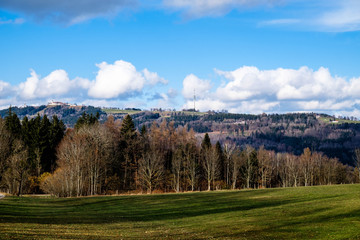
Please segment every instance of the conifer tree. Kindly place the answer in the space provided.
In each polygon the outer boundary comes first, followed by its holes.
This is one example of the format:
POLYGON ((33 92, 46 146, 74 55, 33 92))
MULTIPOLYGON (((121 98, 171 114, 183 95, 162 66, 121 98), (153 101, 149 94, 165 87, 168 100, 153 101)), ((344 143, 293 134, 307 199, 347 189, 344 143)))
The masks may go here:
POLYGON ((206 133, 203 140, 201 145, 202 149, 203 150, 207 149, 211 147, 211 141, 209 136, 208 133, 206 133))
POLYGON ((5 117, 5 123, 7 128, 15 138, 20 138, 21 136, 21 124, 19 119, 15 112, 14 114, 10 106, 8 116, 5 117))
POLYGON ((83 113, 78 119, 74 127, 77 130, 81 128, 82 126, 87 125, 92 125, 98 123, 98 120, 100 116, 101 115, 97 112, 96 116, 95 116, 92 114, 90 114, 90 115, 85 112, 83 112, 83 113))
POLYGON ((134 180, 134 175, 136 175, 137 169, 137 160, 139 152, 137 150, 137 146, 138 144, 137 139, 137 135, 135 125, 130 115, 126 115, 122 122, 120 130, 120 143, 119 145, 121 154, 120 161, 122 163, 123 173, 123 188, 125 189, 134 188, 135 181, 134 180))

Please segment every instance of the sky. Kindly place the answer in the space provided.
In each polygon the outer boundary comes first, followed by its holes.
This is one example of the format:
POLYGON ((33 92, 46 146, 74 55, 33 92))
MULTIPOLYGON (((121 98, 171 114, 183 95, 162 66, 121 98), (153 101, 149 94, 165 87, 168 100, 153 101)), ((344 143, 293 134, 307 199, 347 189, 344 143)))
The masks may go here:
POLYGON ((194 107, 194 90, 196 96, 195 107, 201 111, 224 110, 235 113, 256 113, 318 112, 335 115, 360 117, 360 1, 356 0, 140 0, 109 0, 105 1, 91 0, 76 1, 70 0, 0 0, 0 109, 12 106, 47 104, 50 100, 97 106, 125 108, 132 107, 144 109, 159 108, 181 109, 194 107))

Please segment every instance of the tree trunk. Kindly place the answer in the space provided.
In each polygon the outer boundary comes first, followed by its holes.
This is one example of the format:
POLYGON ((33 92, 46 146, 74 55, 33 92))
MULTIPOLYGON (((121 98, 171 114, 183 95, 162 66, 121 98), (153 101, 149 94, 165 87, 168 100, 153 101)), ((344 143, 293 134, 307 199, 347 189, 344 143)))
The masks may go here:
POLYGON ((176 192, 179 192, 179 186, 180 176, 180 172, 177 172, 176 179, 176 192))
POLYGON ((20 177, 20 179, 18 192, 18 196, 21 196, 22 194, 22 189, 23 179, 23 175, 21 172, 20 177))

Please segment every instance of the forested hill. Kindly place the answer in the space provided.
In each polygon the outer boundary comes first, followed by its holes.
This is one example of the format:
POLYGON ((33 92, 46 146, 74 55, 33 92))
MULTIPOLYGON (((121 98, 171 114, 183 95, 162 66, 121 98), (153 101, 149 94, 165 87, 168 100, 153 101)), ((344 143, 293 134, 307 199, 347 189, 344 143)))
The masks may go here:
MULTIPOLYGON (((100 115, 102 120, 106 119, 106 113, 99 108, 91 106, 78 106, 67 104, 62 105, 57 105, 53 106, 49 105, 34 106, 18 107, 11 107, 12 112, 16 114, 21 120, 26 116, 31 119, 38 115, 42 116, 47 115, 51 119, 53 115, 57 115, 58 118, 62 120, 67 127, 73 127, 80 116, 84 113, 96 115, 98 112, 100 115)), ((4 109, 0 111, 0 116, 3 118, 8 115, 9 109, 4 109)))
MULTIPOLYGON (((231 141, 240 146, 250 145, 257 148, 263 145, 266 149, 278 152, 289 152, 298 155, 302 153, 304 148, 309 147, 311 150, 321 152, 330 157, 337 157, 341 162, 353 165, 354 148, 360 148, 360 122, 350 119, 338 119, 325 114, 307 113, 271 114, 262 114, 258 115, 244 114, 219 113, 211 112, 204 113, 187 111, 165 111, 161 110, 153 111, 142 111, 139 109, 128 109, 124 110, 112 109, 102 109, 90 106, 74 106, 68 105, 48 106, 44 106, 35 107, 31 106, 21 108, 13 107, 12 111, 17 114, 20 119, 26 116, 30 117, 42 116, 45 114, 50 118, 55 115, 64 122, 67 127, 73 127, 77 120, 84 112, 95 115, 98 113, 100 122, 105 122, 108 116, 112 115, 116 119, 122 119, 125 115, 130 114, 133 119, 135 124, 138 129, 143 125, 149 128, 154 121, 159 122, 165 120, 174 122, 175 127, 180 125, 189 127, 194 129, 198 136, 203 136, 204 133, 208 132, 212 141, 231 141)), ((0 111, 1 117, 5 117, 8 112, 8 108, 0 111)))

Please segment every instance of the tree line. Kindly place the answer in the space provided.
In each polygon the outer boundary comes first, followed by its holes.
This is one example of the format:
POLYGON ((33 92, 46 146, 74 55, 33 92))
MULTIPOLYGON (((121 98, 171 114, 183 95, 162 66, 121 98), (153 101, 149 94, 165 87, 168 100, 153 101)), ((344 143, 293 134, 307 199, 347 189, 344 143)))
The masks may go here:
POLYGON ((99 123, 98 116, 83 114, 78 120, 74 128, 65 130, 64 124, 54 115, 50 121, 46 116, 20 120, 10 110, 6 119, 0 119, 0 174, 1 188, 15 194, 44 192, 63 197, 136 192, 173 192, 226 189, 291 187, 359 182, 359 169, 344 165, 335 158, 329 158, 321 153, 305 148, 302 154, 298 156, 288 153, 277 153, 267 150, 263 147, 256 149, 248 145, 236 146, 232 141, 225 141, 213 143, 207 133, 201 138, 187 126, 175 126, 174 122, 165 121, 155 122, 147 129, 144 124, 140 129, 136 129, 132 118, 129 114, 121 121, 110 116, 104 124, 99 123))
POLYGON ((5 189, 9 192, 21 195, 23 191, 37 193, 41 192, 40 187, 40 183, 44 172, 52 172, 56 166, 56 150, 65 133, 65 125, 55 114, 50 121, 47 116, 42 117, 38 116, 29 120, 26 116, 21 122, 15 112, 14 114, 10 107, 8 115, 4 119, 0 118, 0 188, 5 189))

